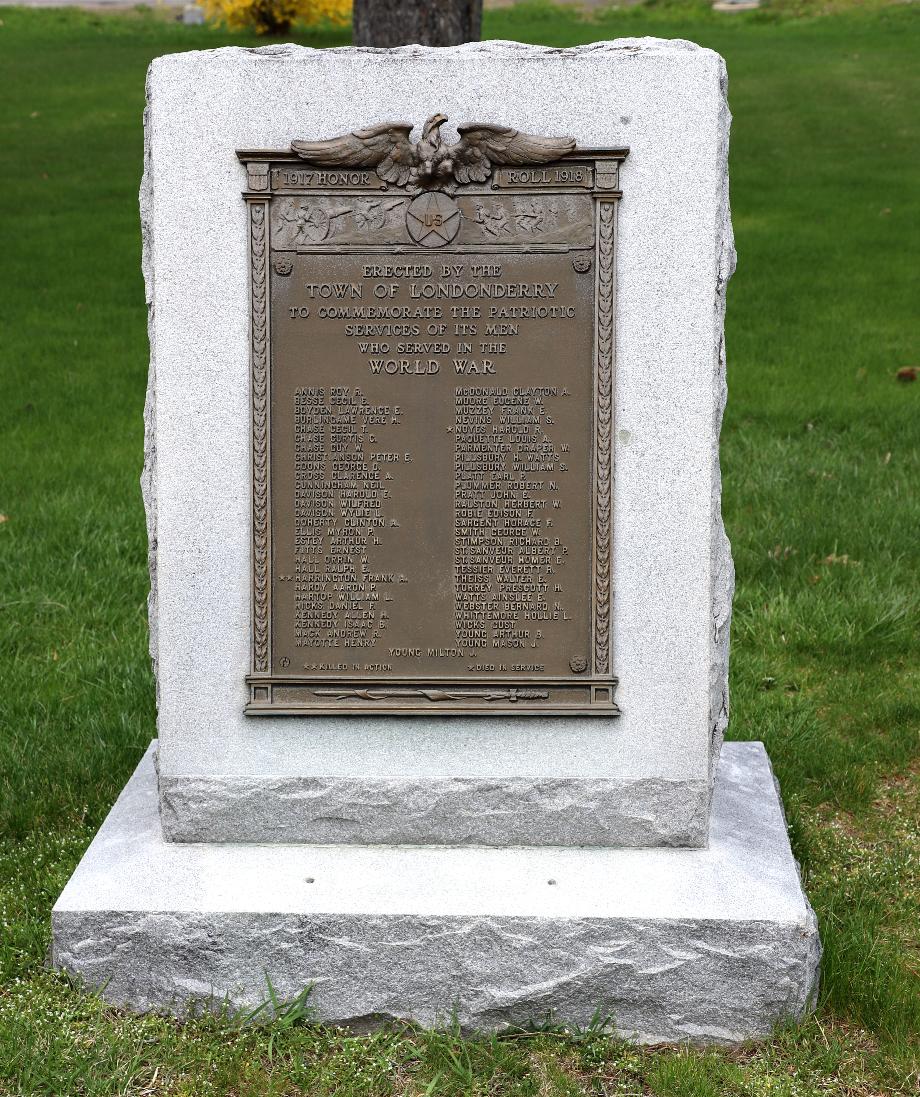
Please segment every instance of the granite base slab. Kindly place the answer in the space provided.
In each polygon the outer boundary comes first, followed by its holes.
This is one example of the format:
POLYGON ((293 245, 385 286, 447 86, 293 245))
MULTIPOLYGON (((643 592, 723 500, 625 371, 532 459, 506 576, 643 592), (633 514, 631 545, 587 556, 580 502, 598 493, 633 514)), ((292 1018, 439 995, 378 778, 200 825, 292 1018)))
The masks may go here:
POLYGON ((598 1009, 612 1017, 617 1032, 643 1042, 730 1043, 766 1035, 779 1020, 802 1017, 814 999, 821 951, 815 917, 801 887, 772 770, 761 743, 726 743, 719 762, 708 849, 674 849, 303 846, 272 844, 180 844, 164 842, 158 812, 153 750, 148 751, 53 909, 53 963, 101 989, 107 1001, 133 1009, 178 1011, 201 999, 253 1006, 267 998, 266 977, 283 997, 313 985, 311 1000, 320 1019, 360 1026, 402 1017, 433 1026, 455 1010, 463 1028, 489 1030, 546 1019, 585 1024, 598 1009))

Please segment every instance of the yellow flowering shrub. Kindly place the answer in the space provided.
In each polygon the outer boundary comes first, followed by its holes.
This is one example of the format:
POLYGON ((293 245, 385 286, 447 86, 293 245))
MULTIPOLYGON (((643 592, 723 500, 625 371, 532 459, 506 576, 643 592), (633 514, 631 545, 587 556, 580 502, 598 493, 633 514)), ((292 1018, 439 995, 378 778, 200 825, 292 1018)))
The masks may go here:
POLYGON ((287 34, 295 22, 310 25, 326 21, 340 25, 346 24, 351 16, 352 0, 198 0, 207 18, 212 21, 234 29, 253 29, 259 34, 276 35, 287 34))

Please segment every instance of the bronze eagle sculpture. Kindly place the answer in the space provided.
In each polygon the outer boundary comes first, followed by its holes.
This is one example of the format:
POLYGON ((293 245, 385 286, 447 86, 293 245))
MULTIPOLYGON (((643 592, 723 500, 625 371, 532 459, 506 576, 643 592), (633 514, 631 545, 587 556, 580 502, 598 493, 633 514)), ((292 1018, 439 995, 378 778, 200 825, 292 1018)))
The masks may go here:
POLYGON ((418 189, 454 183, 487 182, 493 165, 532 165, 550 162, 574 151, 576 141, 571 138, 550 138, 526 134, 512 128, 482 123, 470 123, 456 127, 461 139, 450 145, 440 136, 440 128, 449 118, 437 112, 426 120, 419 143, 410 141, 412 124, 404 122, 387 122, 324 141, 293 141, 291 147, 301 158, 319 166, 343 168, 374 168, 381 179, 393 184, 418 189))

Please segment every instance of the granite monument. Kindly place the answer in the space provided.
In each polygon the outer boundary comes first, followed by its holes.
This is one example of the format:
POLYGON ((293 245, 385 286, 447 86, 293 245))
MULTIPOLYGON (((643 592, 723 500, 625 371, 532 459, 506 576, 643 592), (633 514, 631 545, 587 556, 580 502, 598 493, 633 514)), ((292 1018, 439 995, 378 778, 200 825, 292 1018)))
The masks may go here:
POLYGON ((150 537, 150 619, 159 733, 53 910, 54 960, 131 1009, 180 1009, 198 999, 250 1004, 310 987, 319 1017, 360 1026, 403 1017, 431 1026, 455 1011, 462 1026, 489 1030, 546 1019, 584 1024, 599 1010, 621 1034, 643 1041, 737 1042, 808 1010, 817 984, 820 939, 788 842, 779 793, 761 743, 722 743, 728 717, 727 658, 733 570, 720 512, 719 430, 725 398, 724 305, 734 259, 728 197, 729 115, 722 58, 691 43, 628 39, 564 51, 496 42, 445 49, 222 49, 157 58, 148 76, 142 215, 151 354, 143 489, 150 537))

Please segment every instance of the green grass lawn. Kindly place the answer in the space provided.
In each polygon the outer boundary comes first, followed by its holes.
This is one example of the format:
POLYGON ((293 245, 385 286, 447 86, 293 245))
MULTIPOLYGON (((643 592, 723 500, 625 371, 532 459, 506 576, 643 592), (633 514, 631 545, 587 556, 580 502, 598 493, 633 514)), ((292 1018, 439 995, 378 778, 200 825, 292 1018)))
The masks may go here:
MULTIPOLYGON (((783 787, 794 847, 819 918, 826 952, 820 1009, 809 1023, 742 1051, 636 1050, 594 1031, 465 1041, 455 1033, 388 1032, 362 1038, 304 1022, 299 1005, 269 1028, 245 1028, 226 1018, 177 1021, 124 1016, 45 969, 51 905, 154 732, 154 690, 146 650, 146 544, 138 482, 147 351, 137 206, 145 66, 158 53, 251 41, 138 13, 116 16, 0 8, 0 232, 0 513, 0 1094, 264 1095, 269 1094, 653 1094, 669 1097, 917 1094, 920 1033, 920 677, 920 384, 895 381, 898 368, 920 364, 920 8, 874 4, 816 17, 802 0, 777 0, 784 7, 720 17, 701 4, 658 4, 584 19, 540 6, 492 12, 485 35, 567 45, 626 34, 691 38, 724 53, 731 78, 733 211, 740 265, 730 288, 727 326, 730 396, 723 437, 725 515, 738 569, 732 654, 732 737, 765 740, 783 787)), ((348 35, 329 31, 302 40, 329 46, 348 35)))

